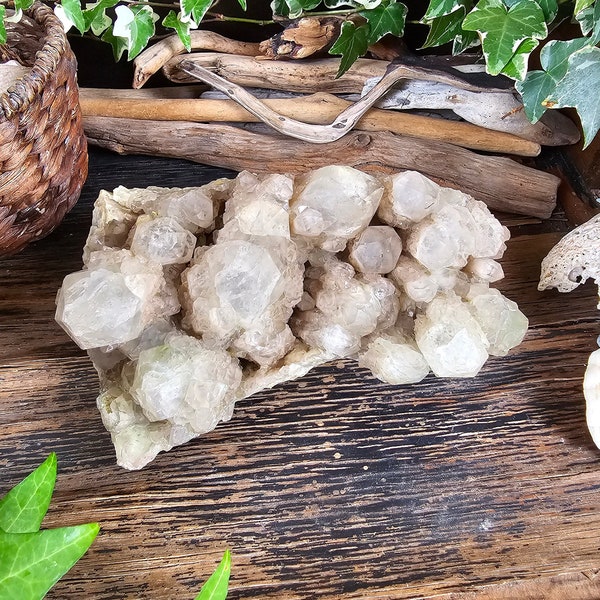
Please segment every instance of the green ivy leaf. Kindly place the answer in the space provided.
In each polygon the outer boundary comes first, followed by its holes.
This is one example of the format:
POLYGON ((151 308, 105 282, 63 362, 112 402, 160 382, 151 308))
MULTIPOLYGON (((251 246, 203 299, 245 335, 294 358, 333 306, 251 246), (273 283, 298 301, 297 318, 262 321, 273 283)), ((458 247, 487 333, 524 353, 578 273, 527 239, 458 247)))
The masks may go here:
POLYGON ((455 36, 453 43, 452 53, 453 57, 459 54, 472 47, 477 46, 480 44, 479 38, 476 32, 462 30, 462 27, 461 32, 455 36))
POLYGON ((26 10, 30 8, 33 4, 35 0, 14 0, 14 8, 16 12, 26 10))
POLYGON ((568 57, 568 68, 564 77, 558 82, 554 91, 545 101, 546 105, 553 108, 562 108, 571 107, 576 109, 580 118, 584 136, 584 149, 590 144, 600 128, 600 103, 598 99, 600 95, 600 48, 594 47, 585 47, 568 57))
POLYGON ((29 600, 41 599, 56 582, 80 559, 90 546, 99 531, 99 525, 94 523, 84 525, 45 530, 31 533, 12 533, 0 532, 0 598, 25 598, 29 600))
POLYGON ((201 22, 212 3, 212 0, 180 0, 181 16, 182 21, 192 19, 196 27, 201 22))
POLYGON ((548 31, 543 11, 534 0, 519 0, 509 8, 500 0, 480 0, 477 6, 465 18, 462 25, 463 29, 478 32, 482 43, 483 53, 486 60, 488 72, 493 75, 498 75, 511 59, 521 44, 528 38, 537 39, 546 38, 548 31))
POLYGON ((421 22, 425 23, 425 22, 454 13, 462 7, 469 11, 472 7, 472 0, 430 0, 429 5, 425 14, 423 17, 421 22))
POLYGON ((187 51, 191 52, 191 39, 190 32, 191 26, 190 22, 183 22, 179 16, 172 9, 162 21, 162 25, 167 28, 174 29, 187 51))
POLYGON ((576 19, 579 23, 583 34, 587 35, 591 34, 591 44, 594 45, 600 41, 600 2, 596 2, 593 6, 588 7, 576 14, 576 19))
POLYGON ((321 0, 272 0, 271 5, 272 14, 275 15, 295 19, 299 17, 306 11, 312 10, 318 6, 321 0))
POLYGON ((346 7, 353 8, 357 5, 351 0, 324 0, 324 4, 327 9, 336 9, 346 7))
MULTIPOLYGON (((79 0, 61 0, 60 7, 61 7, 65 18, 82 34, 86 31, 86 24, 81 5, 79 0)), ((57 4, 57 10, 59 7, 57 4)))
POLYGON ((387 0, 378 6, 370 10, 361 11, 359 14, 367 20, 369 26, 368 45, 374 44, 386 35, 389 34, 399 37, 403 36, 407 11, 407 7, 403 4, 394 0, 387 0))
POLYGON ((228 592, 228 586, 231 568, 231 558, 230 551, 226 550, 219 565, 202 587, 195 600, 225 600, 228 592))
POLYGON ((432 19, 429 23, 430 28, 425 42, 422 48, 426 48, 443 45, 454 40, 465 33, 477 37, 474 32, 465 32, 462 28, 462 23, 465 16, 466 12, 464 7, 460 7, 458 10, 450 14, 432 19))
POLYGON ((557 0, 536 0, 537 3, 543 11, 546 23, 551 23, 556 16, 558 12, 558 4, 557 0))
MULTIPOLYGON (((115 11, 117 18, 112 29, 112 36, 126 39, 126 45, 129 61, 136 57, 146 46, 155 31, 154 20, 156 16, 151 7, 144 5, 133 5, 131 8, 121 4, 116 7, 115 11)), ((111 41, 109 35, 107 41, 111 41)))
POLYGON ((547 110, 543 103, 554 91, 558 83, 566 74, 569 66, 568 60, 571 55, 588 44, 588 38, 578 38, 570 41, 550 41, 542 49, 540 56, 541 67, 545 70, 539 71, 530 71, 524 80, 516 82, 516 89, 522 96, 525 112, 529 120, 533 123, 537 122, 547 110))
POLYGON ((46 460, 22 481, 9 491, 0 501, 0 530, 9 533, 28 533, 38 531, 49 506, 55 485, 57 469, 56 453, 51 453, 46 460))
POLYGON ((245 11, 247 10, 247 4, 246 0, 237 0, 241 8, 245 11))
POLYGON ((5 44, 7 41, 7 34, 4 21, 5 16, 6 12, 6 8, 4 5, 0 5, 0 44, 5 44))
POLYGON ((350 68, 357 58, 364 55, 368 48, 369 26, 365 24, 357 27, 352 21, 345 21, 342 25, 339 37, 335 42, 329 51, 329 54, 342 56, 336 77, 340 77, 350 68))
POLYGON ((595 0, 576 0, 574 7, 574 14, 576 15, 593 4, 595 0))
POLYGON ((85 23, 85 30, 87 31, 91 29, 94 35, 100 37, 103 32, 112 24, 112 20, 106 14, 106 10, 116 5, 119 0, 101 0, 95 3, 86 5, 86 8, 83 12, 85 23))
POLYGON ((123 54, 128 48, 128 42, 127 38, 119 36, 115 36, 113 32, 113 27, 109 27, 104 33, 101 38, 101 40, 111 45, 115 62, 118 62, 121 58, 123 54))
POLYGON ((530 38, 521 43, 517 50, 509 62, 505 66, 502 71, 502 74, 520 81, 524 79, 527 73, 529 57, 532 51, 536 49, 540 41, 530 38))

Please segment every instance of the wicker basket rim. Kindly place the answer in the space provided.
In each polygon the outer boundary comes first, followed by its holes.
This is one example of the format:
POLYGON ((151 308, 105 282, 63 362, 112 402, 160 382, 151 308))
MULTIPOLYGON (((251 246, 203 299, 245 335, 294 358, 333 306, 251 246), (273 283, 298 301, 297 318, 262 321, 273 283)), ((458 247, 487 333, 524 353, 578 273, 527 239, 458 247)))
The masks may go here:
POLYGON ((0 119, 6 119, 26 108, 29 104, 42 90, 55 71, 60 60, 65 51, 67 44, 67 38, 62 24, 51 9, 37 1, 32 7, 23 12, 44 28, 44 42, 41 49, 37 51, 34 64, 31 70, 6 91, 0 95, 0 119))

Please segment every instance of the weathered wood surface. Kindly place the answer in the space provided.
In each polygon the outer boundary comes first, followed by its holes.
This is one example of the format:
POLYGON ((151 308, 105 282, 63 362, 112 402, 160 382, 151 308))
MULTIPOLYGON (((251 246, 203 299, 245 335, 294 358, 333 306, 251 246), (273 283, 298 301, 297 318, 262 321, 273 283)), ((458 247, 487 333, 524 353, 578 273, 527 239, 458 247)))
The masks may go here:
POLYGON ((300 173, 328 164, 342 163, 369 171, 388 172, 410 169, 417 169, 447 186, 461 189, 495 209, 540 217, 549 217, 555 206, 559 179, 553 175, 526 166, 506 157, 481 155, 451 144, 382 132, 353 131, 339 140, 325 144, 313 144, 262 131, 258 133, 241 128, 217 123, 206 124, 183 121, 147 121, 109 117, 84 117, 84 129, 91 144, 125 154, 147 154, 171 157, 180 157, 206 164, 238 170, 248 170, 256 172, 277 172, 300 173))
POLYGON ((429 377, 418 386, 386 386, 346 362, 322 368, 303 379, 240 402, 232 420, 212 433, 157 458, 148 469, 130 473, 115 466, 112 447, 95 408, 96 375, 88 360, 53 321, 54 297, 64 275, 79 268, 93 201, 101 187, 200 184, 225 173, 221 170, 173 160, 117 156, 93 150, 89 178, 79 203, 53 235, 0 264, 0 494, 55 450, 59 457, 59 483, 45 525, 50 527, 99 520, 103 530, 89 552, 47 597, 53 599, 192 599, 227 547, 233 549, 232 599, 367 599, 494 600, 507 599, 588 600, 600 598, 600 456, 585 429, 581 382, 586 360, 600 331, 594 286, 588 284, 568 295, 536 291, 540 260, 567 227, 559 214, 549 221, 508 219, 514 235, 503 263, 507 277, 499 286, 530 318, 531 328, 523 344, 507 357, 490 360, 476 379, 444 380, 429 377))

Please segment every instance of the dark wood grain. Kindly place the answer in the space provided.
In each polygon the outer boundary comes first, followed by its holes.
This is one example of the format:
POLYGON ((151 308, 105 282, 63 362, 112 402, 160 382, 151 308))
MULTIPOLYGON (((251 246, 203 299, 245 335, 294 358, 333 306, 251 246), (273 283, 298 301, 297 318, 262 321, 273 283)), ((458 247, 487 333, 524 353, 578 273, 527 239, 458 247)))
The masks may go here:
POLYGON ((59 452, 59 475, 55 498, 44 524, 49 527, 99 520, 103 530, 89 552, 49 594, 48 599, 192 599, 227 547, 233 551, 231 598, 352 599, 417 598, 471 600, 518 598, 585 600, 600 598, 599 454, 585 428, 581 378, 599 331, 595 287, 589 284, 568 295, 536 291, 540 260, 565 229, 564 219, 516 225, 503 264, 507 278, 498 286, 520 305, 532 324, 524 343, 506 357, 490 359, 476 379, 461 380, 428 379, 417 385, 391 388, 349 362, 327 365, 304 378, 240 402, 232 419, 213 432, 157 458, 147 469, 130 473, 115 465, 112 446, 95 407, 97 380, 91 364, 53 321, 55 293, 65 274, 81 267, 80 253, 89 226, 92 202, 101 187, 200 184, 225 173, 220 170, 168 159, 123 158, 93 150, 88 181, 79 204, 52 236, 0 263, 0 493, 18 481, 51 451, 59 452))

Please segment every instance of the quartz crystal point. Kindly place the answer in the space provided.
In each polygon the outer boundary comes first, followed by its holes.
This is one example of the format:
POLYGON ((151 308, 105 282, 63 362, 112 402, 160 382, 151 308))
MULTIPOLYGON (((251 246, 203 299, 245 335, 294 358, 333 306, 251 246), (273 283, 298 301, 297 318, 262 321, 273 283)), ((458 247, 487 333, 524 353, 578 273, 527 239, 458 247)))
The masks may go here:
POLYGON ((139 470, 159 454, 210 430, 231 418, 236 401, 302 375, 326 362, 341 358, 351 358, 391 385, 415 384, 432 372, 439 377, 474 377, 490 355, 503 356, 524 338, 528 321, 514 303, 489 285, 503 276, 500 262, 509 233, 483 204, 456 190, 444 188, 416 172, 404 172, 388 177, 374 177, 347 166, 328 166, 302 176, 240 174, 234 179, 220 179, 203 186, 171 189, 156 187, 102 191, 95 203, 91 227, 83 254, 84 269, 67 276, 57 296, 56 320, 91 357, 100 379, 99 411, 115 447, 118 465, 139 470))

